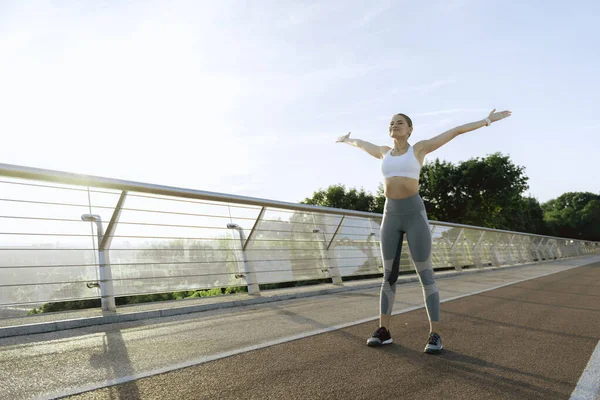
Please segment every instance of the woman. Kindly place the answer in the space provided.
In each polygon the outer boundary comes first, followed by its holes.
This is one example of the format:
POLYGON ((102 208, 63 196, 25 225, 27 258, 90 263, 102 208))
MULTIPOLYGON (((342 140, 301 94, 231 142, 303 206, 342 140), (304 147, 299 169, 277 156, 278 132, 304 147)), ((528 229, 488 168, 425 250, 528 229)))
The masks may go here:
POLYGON ((430 326, 429 339, 424 351, 431 354, 440 353, 443 348, 440 336, 440 301, 432 267, 431 254, 431 236, 425 206, 419 194, 419 182, 420 172, 425 156, 439 148, 457 136, 491 124, 512 115, 510 111, 496 113, 494 108, 486 119, 456 127, 430 139, 421 141, 412 146, 407 142, 413 130, 412 120, 404 114, 395 114, 390 122, 389 133, 393 140, 395 146, 378 146, 362 140, 349 138, 350 133, 339 138, 337 142, 346 143, 362 149, 374 157, 382 160, 381 168, 385 181, 385 192, 386 199, 380 233, 381 252, 384 264, 384 274, 380 297, 380 314, 379 327, 367 341, 368 346, 379 346, 392 343, 389 327, 396 290, 403 237, 407 234, 407 240, 412 258, 415 263, 422 289, 430 326))

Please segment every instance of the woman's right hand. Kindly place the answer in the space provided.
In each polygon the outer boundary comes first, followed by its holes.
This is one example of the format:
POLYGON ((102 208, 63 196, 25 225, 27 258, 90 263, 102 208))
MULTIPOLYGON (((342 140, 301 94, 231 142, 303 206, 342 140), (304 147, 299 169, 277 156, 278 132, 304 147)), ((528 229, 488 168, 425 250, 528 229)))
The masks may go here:
POLYGON ((343 136, 341 136, 337 139, 336 143, 341 142, 343 143, 344 142, 349 138, 351 132, 349 132, 349 133, 343 136))

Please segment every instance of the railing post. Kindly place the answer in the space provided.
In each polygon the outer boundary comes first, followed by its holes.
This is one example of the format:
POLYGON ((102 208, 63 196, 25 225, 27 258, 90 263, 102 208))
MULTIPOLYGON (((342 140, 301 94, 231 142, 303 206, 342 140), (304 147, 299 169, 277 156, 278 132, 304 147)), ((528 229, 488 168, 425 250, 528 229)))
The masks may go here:
POLYGON ((567 240, 563 239, 562 238, 560 246, 561 258, 567 258, 569 257, 569 253, 568 244, 567 240))
POLYGON ((475 263, 477 268, 483 268, 483 264, 481 259, 480 246, 480 245, 483 240, 486 231, 482 231, 482 232, 475 245, 473 249, 473 250, 475 254, 475 263))
POLYGON ((260 222, 263 218, 266 211, 266 207, 262 207, 256 220, 248 236, 248 237, 243 244, 242 249, 244 251, 245 251, 249 243, 253 240, 256 235, 257 228, 260 222))
POLYGON ((519 252, 519 257, 520 263, 524 263, 528 261, 527 252, 524 243, 526 236, 520 235, 519 236, 519 242, 518 246, 519 252))
MULTIPOLYGON (((331 239, 328 244, 326 249, 329 251, 331 246, 335 239, 345 219, 345 216, 342 216, 340 222, 336 228, 336 229, 331 239)), ((326 241, 326 238, 324 234, 325 239, 326 241)))
POLYGON ((101 305, 102 311, 117 311, 112 288, 112 278, 110 269, 110 265, 106 264, 105 252, 100 247, 102 241, 104 237, 104 233, 102 223, 101 216, 92 214, 85 214, 81 216, 83 221, 90 222, 94 222, 96 225, 98 240, 98 250, 99 276, 99 282, 88 283, 87 288, 100 287, 101 297, 101 305))
POLYGON ((511 249, 511 245, 513 240, 515 236, 515 234, 512 234, 509 241, 505 247, 505 252, 507 253, 509 264, 507 265, 511 265, 515 264, 513 256, 511 249))
POLYGON ((515 263, 518 264, 522 263, 521 241, 521 236, 515 233, 512 243, 514 250, 515 248, 514 253, 516 258, 515 263))
POLYGON ((563 240, 563 246, 562 244, 563 254, 563 258, 569 258, 571 255, 571 251, 568 240, 563 240))
POLYGON ((578 244, 577 249, 577 255, 580 256, 582 255, 582 243, 581 241, 577 241, 578 244))
POLYGON ((563 250, 564 258, 568 258, 571 256, 570 251, 569 241, 567 240, 563 240, 563 247, 562 245, 563 250))
POLYGON ((535 255, 532 255, 532 261, 535 261, 536 257, 538 261, 541 261, 541 258, 537 247, 539 246, 535 243, 536 236, 532 236, 531 241, 530 250, 529 248, 530 254, 535 251, 535 255))
POLYGON ((367 247, 367 257, 370 259, 375 259, 379 260, 381 265, 379 265, 379 261, 376 266, 378 270, 383 268, 383 263, 380 250, 378 253, 379 253, 377 257, 374 254, 372 247, 372 238, 376 235, 375 232, 370 232, 368 236, 366 241, 367 247))
POLYGON ((548 238, 545 245, 544 251, 546 252, 547 260, 552 259, 554 259, 553 246, 553 242, 551 238, 548 238))
POLYGON ((463 266, 459 265, 457 256, 456 251, 456 245, 459 241, 461 238, 463 234, 464 228, 461 228, 457 237, 452 245, 450 250, 452 258, 453 258, 455 269, 457 271, 462 271, 462 267, 463 266))
POLYGON ((560 242, 559 240, 555 240, 554 242, 554 246, 555 252, 557 259, 562 258, 561 255, 560 242))
POLYGON ((550 239, 544 238, 543 237, 540 243, 540 252, 542 256, 543 260, 548 260, 549 257, 548 256, 547 247, 549 240, 550 239), (544 240, 546 240, 545 244, 544 241, 544 240))
POLYGON ((546 251, 546 247, 548 242, 548 239, 546 238, 542 238, 539 244, 539 251, 544 261, 548 259, 548 255, 546 251))
POLYGON ((556 252, 555 249, 556 242, 554 240, 550 239, 548 239, 546 248, 549 256, 549 259, 553 259, 557 258, 556 252))
MULTIPOLYGON (((435 269, 435 266, 438 262, 438 247, 437 243, 434 249, 434 236, 435 230, 437 226, 432 224, 429 224, 431 229, 430 233, 431 237, 431 259, 432 265, 435 269)), ((382 259, 382 267, 383 265, 383 257, 382 259)))
POLYGON ((562 259, 563 257, 563 249, 561 244, 561 240, 557 240, 556 243, 555 247, 556 247, 557 258, 562 259))
MULTIPOLYGON (((101 296, 101 303, 102 311, 116 312, 116 307, 112 277, 109 252, 112 241, 121 213, 127 194, 125 190, 121 194, 105 233, 104 233, 101 216, 93 214, 86 214, 82 215, 82 220, 96 223, 98 240, 99 281, 101 296)), ((91 288, 99 284, 88 284, 87 286, 91 288)))
POLYGON ((572 249, 570 245, 570 241, 569 240, 565 240, 563 246, 564 251, 565 255, 565 258, 570 258, 572 255, 572 249))
MULTIPOLYGON (((244 272, 244 276, 246 280, 247 288, 249 295, 260 295, 259 285, 258 284, 253 266, 248 262, 245 248, 246 242, 245 235, 243 230, 238 224, 230 223, 226 225, 228 229, 236 230, 238 232, 240 243, 240 250, 242 254, 242 260, 244 272)), ((258 223, 258 219, 255 225, 258 223)))
POLYGON ((333 284, 339 286, 343 286, 343 282, 337 262, 334 256, 334 251, 331 247, 345 219, 343 215, 330 241, 327 242, 326 234, 319 229, 314 228, 313 233, 318 234, 320 233, 324 236, 322 241, 319 240, 319 247, 320 247, 322 256, 321 257, 330 276, 333 284), (328 262, 325 265, 325 260, 328 262))
POLYGON ((496 253, 496 246, 497 246, 501 236, 502 236, 502 233, 498 233, 496 237, 496 239, 490 248, 490 254, 492 257, 492 265, 499 267, 500 265, 500 261, 498 260, 498 256, 496 253))

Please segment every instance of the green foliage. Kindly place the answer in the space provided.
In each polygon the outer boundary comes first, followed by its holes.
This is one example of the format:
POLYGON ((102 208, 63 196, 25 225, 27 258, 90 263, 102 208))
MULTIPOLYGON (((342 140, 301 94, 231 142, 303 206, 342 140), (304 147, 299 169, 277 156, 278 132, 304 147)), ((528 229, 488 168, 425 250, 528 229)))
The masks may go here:
MULTIPOLYGON (((523 167, 514 165, 507 156, 496 153, 483 158, 473 158, 455 165, 448 162, 441 162, 437 159, 432 163, 426 163, 422 170, 420 191, 427 208, 430 219, 499 229, 513 229, 515 214, 531 205, 523 202, 522 194, 528 187, 523 167)), ((536 225, 525 221, 521 226, 536 225)))
POLYGON ((385 195, 383 183, 380 183, 376 192, 374 200, 373 212, 381 214, 383 213, 385 204, 385 195))
MULTIPOLYGON (((424 164, 420 179, 420 193, 425 203, 429 219, 468 225, 570 238, 600 241, 600 195, 587 192, 569 192, 542 205, 535 198, 522 195, 528 188, 528 180, 523 167, 515 165, 508 156, 495 153, 483 158, 473 158, 455 165, 449 162, 437 160, 424 164)), ((305 199, 304 203, 337 208, 382 213, 385 202, 384 187, 381 183, 374 195, 352 188, 348 189, 342 185, 333 185, 314 193, 312 198, 305 199)))
POLYGON ((600 195, 588 192, 567 192, 558 197, 543 204, 542 208, 544 211, 544 219, 553 235, 563 237, 600 241, 600 195))
POLYGON ((28 315, 45 313, 54 312, 74 310, 100 307, 101 303, 100 299, 89 299, 87 300, 69 301, 49 303, 43 304, 40 308, 31 310, 28 313, 28 315))
MULTIPOLYGON (((150 302, 178 300, 203 297, 218 296, 225 294, 230 294, 247 292, 247 287, 237 287, 217 288, 202 290, 196 290, 175 292, 143 295, 116 297, 115 302, 117 306, 132 304, 138 304, 150 302)), ((57 302, 43 304, 40 308, 33 309, 28 312, 28 315, 73 310, 96 308, 102 307, 100 299, 88 299, 88 300, 57 302)))
POLYGON ((509 230, 536 234, 547 235, 549 232, 546 222, 544 220, 544 213, 538 200, 532 197, 523 197, 519 203, 517 208, 507 216, 507 223, 510 228, 509 230))
POLYGON ((305 204, 359 211, 374 212, 375 206, 375 200, 373 195, 366 192, 362 188, 358 190, 354 188, 348 189, 343 185, 338 184, 336 185, 332 185, 325 189, 314 192, 311 198, 307 198, 300 203, 305 204))

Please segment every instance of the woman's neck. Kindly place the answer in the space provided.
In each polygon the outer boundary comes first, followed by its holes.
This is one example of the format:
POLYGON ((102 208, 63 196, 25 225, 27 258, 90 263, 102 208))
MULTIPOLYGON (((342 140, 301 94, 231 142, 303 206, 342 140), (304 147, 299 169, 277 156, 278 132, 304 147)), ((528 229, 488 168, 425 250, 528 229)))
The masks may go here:
POLYGON ((402 141, 400 141, 396 139, 394 139, 394 146, 393 151, 396 153, 402 153, 408 150, 409 146, 408 142, 406 140, 402 141))

